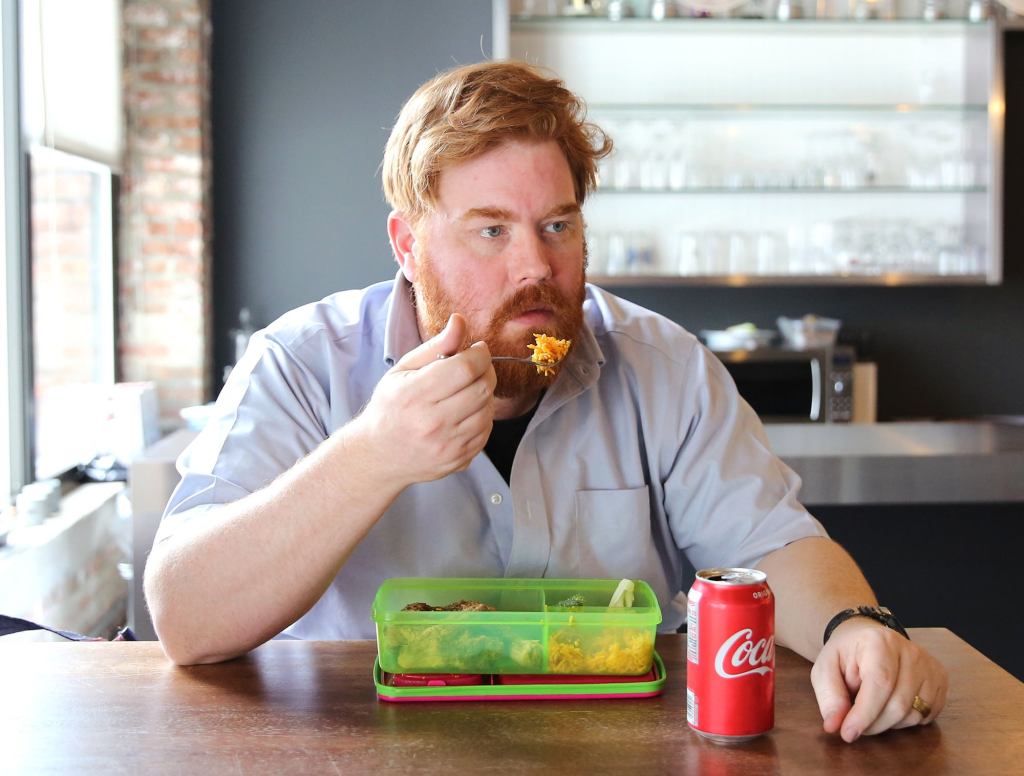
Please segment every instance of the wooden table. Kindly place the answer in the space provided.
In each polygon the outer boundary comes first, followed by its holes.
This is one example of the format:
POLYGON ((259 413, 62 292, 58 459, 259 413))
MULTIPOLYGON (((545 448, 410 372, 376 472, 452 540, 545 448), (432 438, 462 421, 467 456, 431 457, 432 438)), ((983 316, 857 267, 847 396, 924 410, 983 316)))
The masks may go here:
POLYGON ((808 677, 809 663, 787 650, 778 650, 776 729, 747 746, 721 746, 699 739, 685 724, 685 637, 660 636, 657 645, 669 671, 666 692, 658 698, 632 700, 479 702, 394 704, 377 701, 371 677, 375 643, 272 641, 243 658, 225 664, 180 668, 167 663, 157 643, 0 643, 0 772, 9 773, 256 774, 442 771, 455 774, 489 772, 771 774, 951 774, 1020 773, 1024 763, 1024 685, 945 629, 914 629, 911 635, 934 652, 950 670, 952 685, 948 707, 935 725, 864 738, 850 746, 824 733, 808 677))

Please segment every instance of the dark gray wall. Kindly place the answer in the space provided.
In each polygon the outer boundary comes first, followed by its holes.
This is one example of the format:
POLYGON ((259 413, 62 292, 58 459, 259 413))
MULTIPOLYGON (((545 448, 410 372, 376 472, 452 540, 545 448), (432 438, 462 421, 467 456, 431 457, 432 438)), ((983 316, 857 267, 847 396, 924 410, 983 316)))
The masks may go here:
POLYGON ((1019 647, 1024 639, 1024 623, 1015 593, 1019 588, 1019 552, 1024 503, 994 503, 990 504, 827 506, 808 505, 834 539, 847 549, 861 567, 881 603, 891 608, 907 627, 946 627, 1024 682, 1024 651, 1019 647))
POLYGON ((212 88, 214 236, 213 282, 215 386, 219 387, 222 368, 230 359, 228 330, 237 323, 239 308, 248 306, 258 327, 290 309, 343 288, 356 288, 392 277, 396 269, 388 247, 385 222, 388 211, 381 193, 378 170, 387 136, 401 105, 417 86, 442 69, 483 59, 491 53, 491 2, 485 0, 212 0, 212 88))
MULTIPOLYGON (((337 1, 213 0, 214 250, 214 308, 216 376, 228 357, 228 333, 241 306, 249 305, 259 326, 287 310, 341 288, 357 288, 394 274, 384 226, 386 213, 376 172, 388 131, 403 101, 418 84, 442 68, 481 59, 481 49, 490 54, 491 4, 486 0, 387 0, 337 1)), ((748 320, 771 327, 778 315, 799 316, 809 311, 843 319, 845 331, 866 356, 879 361, 879 419, 1024 414, 1024 229, 1017 219, 1024 199, 1024 32, 1016 32, 1007 41, 1007 101, 1005 282, 999 287, 833 288, 625 288, 613 290, 663 313, 694 331, 748 320)))

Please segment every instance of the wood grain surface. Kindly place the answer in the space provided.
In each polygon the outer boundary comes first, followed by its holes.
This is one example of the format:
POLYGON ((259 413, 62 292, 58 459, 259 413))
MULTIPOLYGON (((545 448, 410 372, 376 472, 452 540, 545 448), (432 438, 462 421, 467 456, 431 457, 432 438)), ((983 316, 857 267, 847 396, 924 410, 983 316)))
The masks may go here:
POLYGON ((666 693, 652 699, 419 703, 397 704, 377 701, 371 675, 375 642, 271 642, 240 659, 217 665, 180 668, 168 663, 156 642, 76 643, 0 643, 0 773, 209 774, 321 774, 374 772, 525 773, 873 774, 947 774, 1021 773, 1024 762, 1024 685, 947 630, 914 629, 911 636, 931 649, 951 671, 951 696, 945 712, 934 725, 864 738, 850 746, 824 733, 809 679, 809 663, 787 650, 778 650, 775 730, 747 745, 723 746, 704 741, 689 730, 685 720, 685 636, 660 636, 656 645, 668 668, 666 693))

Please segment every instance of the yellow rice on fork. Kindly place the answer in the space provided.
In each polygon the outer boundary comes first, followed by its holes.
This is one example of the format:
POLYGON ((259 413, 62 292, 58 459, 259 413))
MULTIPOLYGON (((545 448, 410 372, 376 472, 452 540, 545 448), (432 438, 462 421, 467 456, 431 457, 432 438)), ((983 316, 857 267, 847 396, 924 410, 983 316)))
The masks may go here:
POLYGON ((559 362, 566 354, 571 344, 571 340, 560 339, 541 333, 534 333, 535 343, 527 345, 533 352, 531 359, 536 365, 537 370, 540 374, 551 375, 555 374, 555 369, 545 365, 559 362))

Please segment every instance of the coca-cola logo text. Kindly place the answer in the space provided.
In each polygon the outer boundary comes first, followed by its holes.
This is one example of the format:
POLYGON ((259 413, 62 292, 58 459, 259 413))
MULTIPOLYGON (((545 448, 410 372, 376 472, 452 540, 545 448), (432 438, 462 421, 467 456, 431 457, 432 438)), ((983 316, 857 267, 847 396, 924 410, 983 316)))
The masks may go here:
POLYGON ((738 631, 723 642, 716 655, 715 662, 715 670, 722 678, 733 679, 754 674, 764 675, 773 671, 774 649, 774 636, 754 642, 752 629, 746 628, 738 631))

